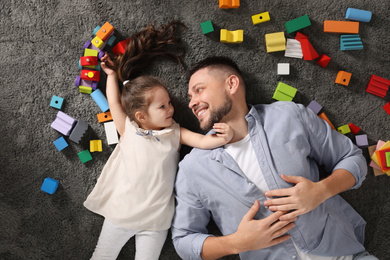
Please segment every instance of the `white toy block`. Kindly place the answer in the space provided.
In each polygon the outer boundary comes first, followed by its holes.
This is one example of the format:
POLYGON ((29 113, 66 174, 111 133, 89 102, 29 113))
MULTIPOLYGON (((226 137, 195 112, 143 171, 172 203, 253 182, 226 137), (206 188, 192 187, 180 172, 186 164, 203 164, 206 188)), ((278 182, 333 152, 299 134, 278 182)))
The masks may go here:
POLYGON ((302 59, 303 58, 302 47, 301 49, 301 44, 298 40, 292 39, 287 39, 285 55, 285 57, 289 57, 302 59))
POLYGON ((118 143, 118 136, 117 132, 116 127, 113 121, 109 122, 104 123, 104 126, 106 134, 107 141, 108 145, 114 144, 118 143))
POLYGON ((290 64, 288 63, 278 63, 277 72, 278 75, 289 75, 290 73, 290 64))

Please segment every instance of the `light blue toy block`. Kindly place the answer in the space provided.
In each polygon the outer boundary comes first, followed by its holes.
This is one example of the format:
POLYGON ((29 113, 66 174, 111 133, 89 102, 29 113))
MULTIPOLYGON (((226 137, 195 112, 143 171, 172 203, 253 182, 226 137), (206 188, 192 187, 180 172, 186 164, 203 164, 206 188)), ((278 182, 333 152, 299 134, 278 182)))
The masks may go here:
POLYGON ((117 38, 113 35, 111 36, 110 37, 107 41, 107 45, 112 46, 114 43, 116 39, 117 38))
POLYGON ((359 35, 341 35, 340 40, 340 48, 342 51, 355 50, 362 50, 363 48, 363 44, 359 35))
POLYGON ((312 110, 315 114, 319 114, 320 110, 321 112, 322 106, 320 104, 313 100, 314 101, 311 101, 309 105, 306 107, 312 110))
POLYGON ((58 109, 61 109, 63 104, 64 99, 60 97, 53 95, 50 103, 50 106, 58 109))
POLYGON ((50 177, 46 177, 41 187, 41 190, 49 194, 55 194, 53 193, 57 190, 59 183, 59 181, 51 178, 50 177))
POLYGON ((370 11, 363 10, 352 8, 348 8, 346 12, 346 17, 344 18, 351 20, 363 22, 370 22, 372 16, 372 12, 370 11))
POLYGON ((362 134, 364 135, 356 135, 355 137, 356 141, 356 145, 361 148, 367 148, 368 146, 368 139, 366 134, 362 134))
POLYGON ((91 96, 102 111, 103 112, 105 112, 110 109, 109 108, 108 102, 106 98, 102 92, 98 89, 96 90, 90 94, 91 96))
POLYGON ((93 35, 97 35, 95 34, 100 30, 101 26, 98 25, 98 27, 97 25, 93 31, 93 35))
POLYGON ((66 148, 67 146, 68 148, 68 143, 66 141, 63 136, 59 138, 53 142, 56 147, 58 150, 59 151, 60 151, 66 148))

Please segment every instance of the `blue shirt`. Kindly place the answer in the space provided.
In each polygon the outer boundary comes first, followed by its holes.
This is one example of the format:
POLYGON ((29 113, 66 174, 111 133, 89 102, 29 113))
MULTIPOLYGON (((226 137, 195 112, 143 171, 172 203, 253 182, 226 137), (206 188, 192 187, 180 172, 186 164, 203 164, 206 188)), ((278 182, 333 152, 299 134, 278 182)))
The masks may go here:
MULTIPOLYGON (((302 176, 314 182, 320 181, 318 165, 323 165, 328 172, 338 169, 345 169, 352 173, 356 180, 354 188, 359 187, 365 178, 367 167, 366 161, 360 149, 353 144, 350 139, 330 128, 328 124, 304 106, 289 102, 276 102, 269 105, 252 106, 246 117, 249 134, 257 159, 259 165, 270 190, 288 188, 293 185, 282 180, 280 174, 302 176)), ((176 211, 172 226, 172 239, 177 252, 183 259, 201 259, 200 255, 204 241, 209 235, 206 227, 212 217, 223 235, 231 234, 236 231, 242 219, 257 199, 262 204, 267 199, 251 181, 247 179, 231 156, 221 147, 211 150, 193 149, 180 163, 175 185, 176 211)), ((324 256, 342 256, 354 254, 363 251, 365 221, 341 196, 337 195, 327 200, 312 211, 298 217, 295 227, 288 232, 292 238, 278 245, 259 250, 240 253, 241 259, 299 259, 292 241, 304 252, 324 256)), ((273 213, 262 205, 254 219, 262 219, 273 213)))

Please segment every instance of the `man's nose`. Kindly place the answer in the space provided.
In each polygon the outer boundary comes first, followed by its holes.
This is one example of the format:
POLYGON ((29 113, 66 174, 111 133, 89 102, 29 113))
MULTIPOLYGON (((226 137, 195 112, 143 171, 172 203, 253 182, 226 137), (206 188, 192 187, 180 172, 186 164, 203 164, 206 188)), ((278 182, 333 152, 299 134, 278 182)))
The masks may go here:
POLYGON ((193 97, 191 97, 190 100, 189 104, 189 108, 192 109, 198 105, 198 101, 193 97))

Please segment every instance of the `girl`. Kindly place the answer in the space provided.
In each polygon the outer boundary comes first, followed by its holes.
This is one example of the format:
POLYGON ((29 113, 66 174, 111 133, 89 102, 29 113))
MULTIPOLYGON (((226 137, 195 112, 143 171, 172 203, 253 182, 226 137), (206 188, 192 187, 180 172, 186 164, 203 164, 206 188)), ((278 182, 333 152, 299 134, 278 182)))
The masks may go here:
POLYGON ((101 233, 95 250, 91 259, 116 259, 125 243, 135 235, 136 241, 136 254, 135 259, 158 259, 169 229, 174 212, 174 201, 173 190, 179 155, 180 144, 206 149, 214 148, 225 144, 231 140, 233 133, 229 125, 223 124, 214 124, 214 130, 218 133, 205 136, 192 132, 179 126, 172 118, 174 110, 167 91, 160 81, 154 77, 138 75, 155 56, 162 56, 176 59, 180 62, 180 57, 174 53, 174 47, 179 47, 180 39, 174 36, 175 29, 182 24, 177 21, 157 28, 150 26, 132 36, 124 54, 120 56, 111 58, 106 53, 102 60, 101 67, 107 75, 106 93, 112 117, 121 138, 105 166, 93 190, 84 203, 88 209, 105 217, 101 233), (118 84, 118 77, 124 84, 121 95, 118 84))

